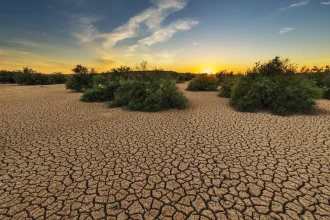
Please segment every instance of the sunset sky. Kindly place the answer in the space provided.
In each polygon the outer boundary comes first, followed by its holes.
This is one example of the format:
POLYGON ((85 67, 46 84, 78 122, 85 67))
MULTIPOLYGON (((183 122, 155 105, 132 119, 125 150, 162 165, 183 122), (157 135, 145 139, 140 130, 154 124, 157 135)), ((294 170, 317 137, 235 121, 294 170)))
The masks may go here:
POLYGON ((0 69, 15 70, 28 66, 40 72, 49 73, 59 71, 70 74, 72 68, 77 64, 93 67, 99 72, 123 65, 134 67, 143 60, 148 61, 150 67, 155 67, 182 72, 200 72, 206 69, 216 71, 225 69, 243 72, 255 62, 271 59, 277 55, 290 58, 296 64, 309 66, 330 64, 330 0, 324 0, 171 0, 0 0, 0 69))

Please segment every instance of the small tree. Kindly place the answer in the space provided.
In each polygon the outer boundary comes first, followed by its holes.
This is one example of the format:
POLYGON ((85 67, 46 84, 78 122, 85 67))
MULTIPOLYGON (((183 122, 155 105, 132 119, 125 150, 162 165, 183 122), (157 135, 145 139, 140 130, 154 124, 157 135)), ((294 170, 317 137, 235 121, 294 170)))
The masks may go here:
POLYGON ((79 64, 80 65, 78 65, 74 68, 71 70, 76 74, 88 74, 88 68, 79 64))
POLYGON ((92 88, 93 86, 93 78, 96 74, 95 70, 93 68, 89 73, 87 67, 81 65, 77 65, 76 67, 71 70, 75 73, 67 80, 66 87, 66 88, 75 91, 80 92, 84 89, 92 88))

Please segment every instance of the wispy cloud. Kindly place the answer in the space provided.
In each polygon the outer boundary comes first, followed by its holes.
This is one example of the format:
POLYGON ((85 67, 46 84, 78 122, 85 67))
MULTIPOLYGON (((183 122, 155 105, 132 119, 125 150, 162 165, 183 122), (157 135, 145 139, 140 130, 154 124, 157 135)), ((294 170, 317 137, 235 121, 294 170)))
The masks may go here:
POLYGON ((164 42, 168 40, 174 36, 177 32, 180 32, 189 30, 200 23, 196 20, 188 19, 184 20, 181 20, 175 21, 169 25, 165 27, 161 28, 157 30, 150 36, 146 38, 139 40, 137 44, 129 47, 129 52, 133 52, 137 50, 138 48, 142 48, 146 46, 151 46, 158 43, 164 42))
POLYGON ((100 58, 96 60, 97 62, 105 65, 113 65, 118 64, 118 62, 110 59, 104 58, 100 58))
POLYGON ((20 56, 33 55, 32 53, 24 51, 13 49, 1 49, 0 47, 0 56, 20 56))
POLYGON ((138 45, 145 45, 150 46, 156 43, 165 41, 171 38, 176 33, 179 31, 185 31, 190 29, 194 26, 198 24, 198 21, 189 19, 183 20, 178 20, 165 27, 162 26, 163 21, 171 14, 185 8, 189 0, 151 0, 154 6, 148 8, 142 12, 130 18, 128 22, 118 27, 109 33, 100 33, 96 27, 95 22, 99 21, 100 17, 82 17, 80 16, 76 17, 80 25, 79 26, 83 31, 73 33, 73 35, 79 39, 83 43, 89 43, 96 39, 102 39, 103 47, 107 49, 113 48, 118 42, 139 36, 141 32, 146 33, 152 33, 149 37, 139 40, 137 45, 131 46, 129 50, 131 52, 135 50, 138 45), (141 30, 146 27, 146 32, 141 30))
POLYGON ((282 28, 279 33, 280 34, 284 34, 294 30, 296 28, 282 28))
POLYGON ((321 2, 322 5, 330 5, 330 1, 328 2, 321 2))
POLYGON ((13 39, 15 40, 10 40, 7 42, 20 45, 28 47, 43 48, 49 47, 47 45, 41 44, 33 41, 25 40, 17 39, 13 39))
POLYGON ((89 43, 95 39, 98 38, 99 32, 95 26, 94 23, 99 21, 102 20, 102 17, 96 16, 89 16, 75 15, 77 16, 73 16, 73 19, 78 21, 78 26, 79 32, 74 32, 73 35, 74 36, 79 39, 81 43, 89 43))
POLYGON ((165 51, 161 53, 157 54, 156 53, 156 57, 158 61, 158 63, 168 63, 173 62, 176 55, 181 52, 185 50, 183 49, 179 49, 181 50, 171 51, 165 51))
POLYGON ((145 25, 149 31, 154 31, 160 28, 160 26, 165 19, 171 14, 177 11, 184 9, 187 3, 187 0, 154 0, 152 1, 155 6, 149 8, 135 16, 129 19, 127 23, 117 28, 109 34, 103 34, 98 36, 105 38, 104 46, 107 48, 111 48, 118 42, 127 39, 132 38, 137 36, 140 28, 145 25))
POLYGON ((310 2, 310 0, 305 0, 307 1, 303 1, 293 4, 292 4, 287 7, 281 8, 280 11, 281 11, 292 8, 298 7, 302 7, 308 5, 310 2))
POLYGON ((19 50, 11 48, 0 48, 0 66, 10 67, 11 70, 19 69, 22 67, 27 66, 33 68, 40 68, 47 69, 46 72, 53 72, 55 67, 62 70, 66 70, 72 68, 72 64, 56 59, 56 60, 50 58, 46 56, 33 53, 21 50, 19 50))
POLYGON ((182 20, 176 21, 172 23, 166 27, 160 29, 156 31, 149 37, 139 40, 139 44, 143 45, 147 45, 149 46, 153 45, 157 43, 166 41, 171 38, 172 38, 175 33, 179 31, 185 31, 189 30, 194 26, 198 24, 199 22, 195 20, 189 20, 191 19, 187 20, 182 20))

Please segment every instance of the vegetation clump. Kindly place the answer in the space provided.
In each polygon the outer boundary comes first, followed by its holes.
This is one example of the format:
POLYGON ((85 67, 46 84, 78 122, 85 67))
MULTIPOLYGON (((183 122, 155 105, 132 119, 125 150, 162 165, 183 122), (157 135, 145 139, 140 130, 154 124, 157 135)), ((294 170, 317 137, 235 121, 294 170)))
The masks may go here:
POLYGON ((185 108, 187 105, 187 100, 183 93, 179 90, 174 80, 167 80, 163 79, 158 81, 147 81, 133 80, 121 81, 118 89, 115 94, 114 100, 111 104, 111 106, 118 107, 123 107, 128 110, 154 112, 172 108, 181 109, 185 108))
POLYGON ((14 76, 20 72, 16 71, 9 71, 1 70, 0 73, 0 83, 7 83, 5 84, 9 83, 10 84, 15 83, 15 81, 14 76))
POLYGON ((322 86, 324 86, 326 90, 324 94, 324 98, 326 99, 330 99, 330 71, 329 74, 325 77, 324 78, 322 81, 322 86))
POLYGON ((122 107, 125 109, 136 111, 142 111, 153 112, 173 108, 181 109, 186 107, 187 103, 187 100, 183 93, 179 90, 176 84, 178 74, 174 72, 166 72, 161 70, 147 71, 133 71, 129 68, 121 67, 120 68, 114 69, 110 72, 94 76, 92 88, 83 89, 84 93, 81 100, 85 102, 106 102, 111 107, 122 107))
POLYGON ((219 96, 223 98, 230 98, 231 94, 232 88, 237 81, 238 81, 240 76, 234 76, 233 74, 233 76, 225 78, 220 85, 221 85, 220 92, 219 91, 219 96))
POLYGON ((81 99, 81 101, 86 102, 104 102, 111 101, 114 99, 114 95, 119 86, 119 83, 117 82, 107 82, 106 84, 102 85, 96 85, 92 88, 87 89, 83 90, 83 95, 81 99))
POLYGON ((93 78, 96 74, 96 73, 93 68, 90 72, 89 72, 87 67, 85 67, 81 65, 77 65, 72 71, 74 72, 74 74, 70 76, 66 83, 66 88, 77 92, 82 92, 84 88, 85 89, 89 89, 93 87, 93 78))
POLYGON ((278 56, 273 59, 263 64, 257 63, 253 69, 249 71, 246 76, 243 76, 235 82, 232 88, 231 99, 231 103, 238 111, 255 112, 262 110, 269 110, 278 115, 289 115, 297 113, 311 113, 316 105, 316 99, 322 98, 325 89, 316 86, 315 82, 307 79, 297 73, 294 65, 290 64, 288 59, 282 59, 278 56))
POLYGON ((200 74, 191 80, 188 86, 187 90, 190 91, 217 91, 218 84, 218 80, 214 75, 200 74))
POLYGON ((30 68, 24 66, 23 71, 3 71, 5 70, 0 71, 0 83, 16 83, 20 85, 42 85, 59 84, 63 84, 66 80, 66 76, 61 73, 45 74, 39 73, 30 68))

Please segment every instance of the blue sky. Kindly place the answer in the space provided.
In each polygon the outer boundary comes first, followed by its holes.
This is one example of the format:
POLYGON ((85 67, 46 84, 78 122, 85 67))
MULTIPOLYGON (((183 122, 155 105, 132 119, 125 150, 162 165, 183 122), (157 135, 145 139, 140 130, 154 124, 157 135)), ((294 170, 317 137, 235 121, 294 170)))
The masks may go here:
POLYGON ((20 69, 25 65, 41 72, 51 73, 58 70, 68 74, 75 64, 81 64, 103 71, 122 65, 133 66, 146 59, 151 67, 159 67, 184 72, 200 72, 206 69, 218 70, 223 69, 243 71, 257 61, 269 59, 277 55, 287 57, 299 65, 330 65, 330 0, 324 0, 206 0, 29 0, 0 0, 0 69, 20 69))

